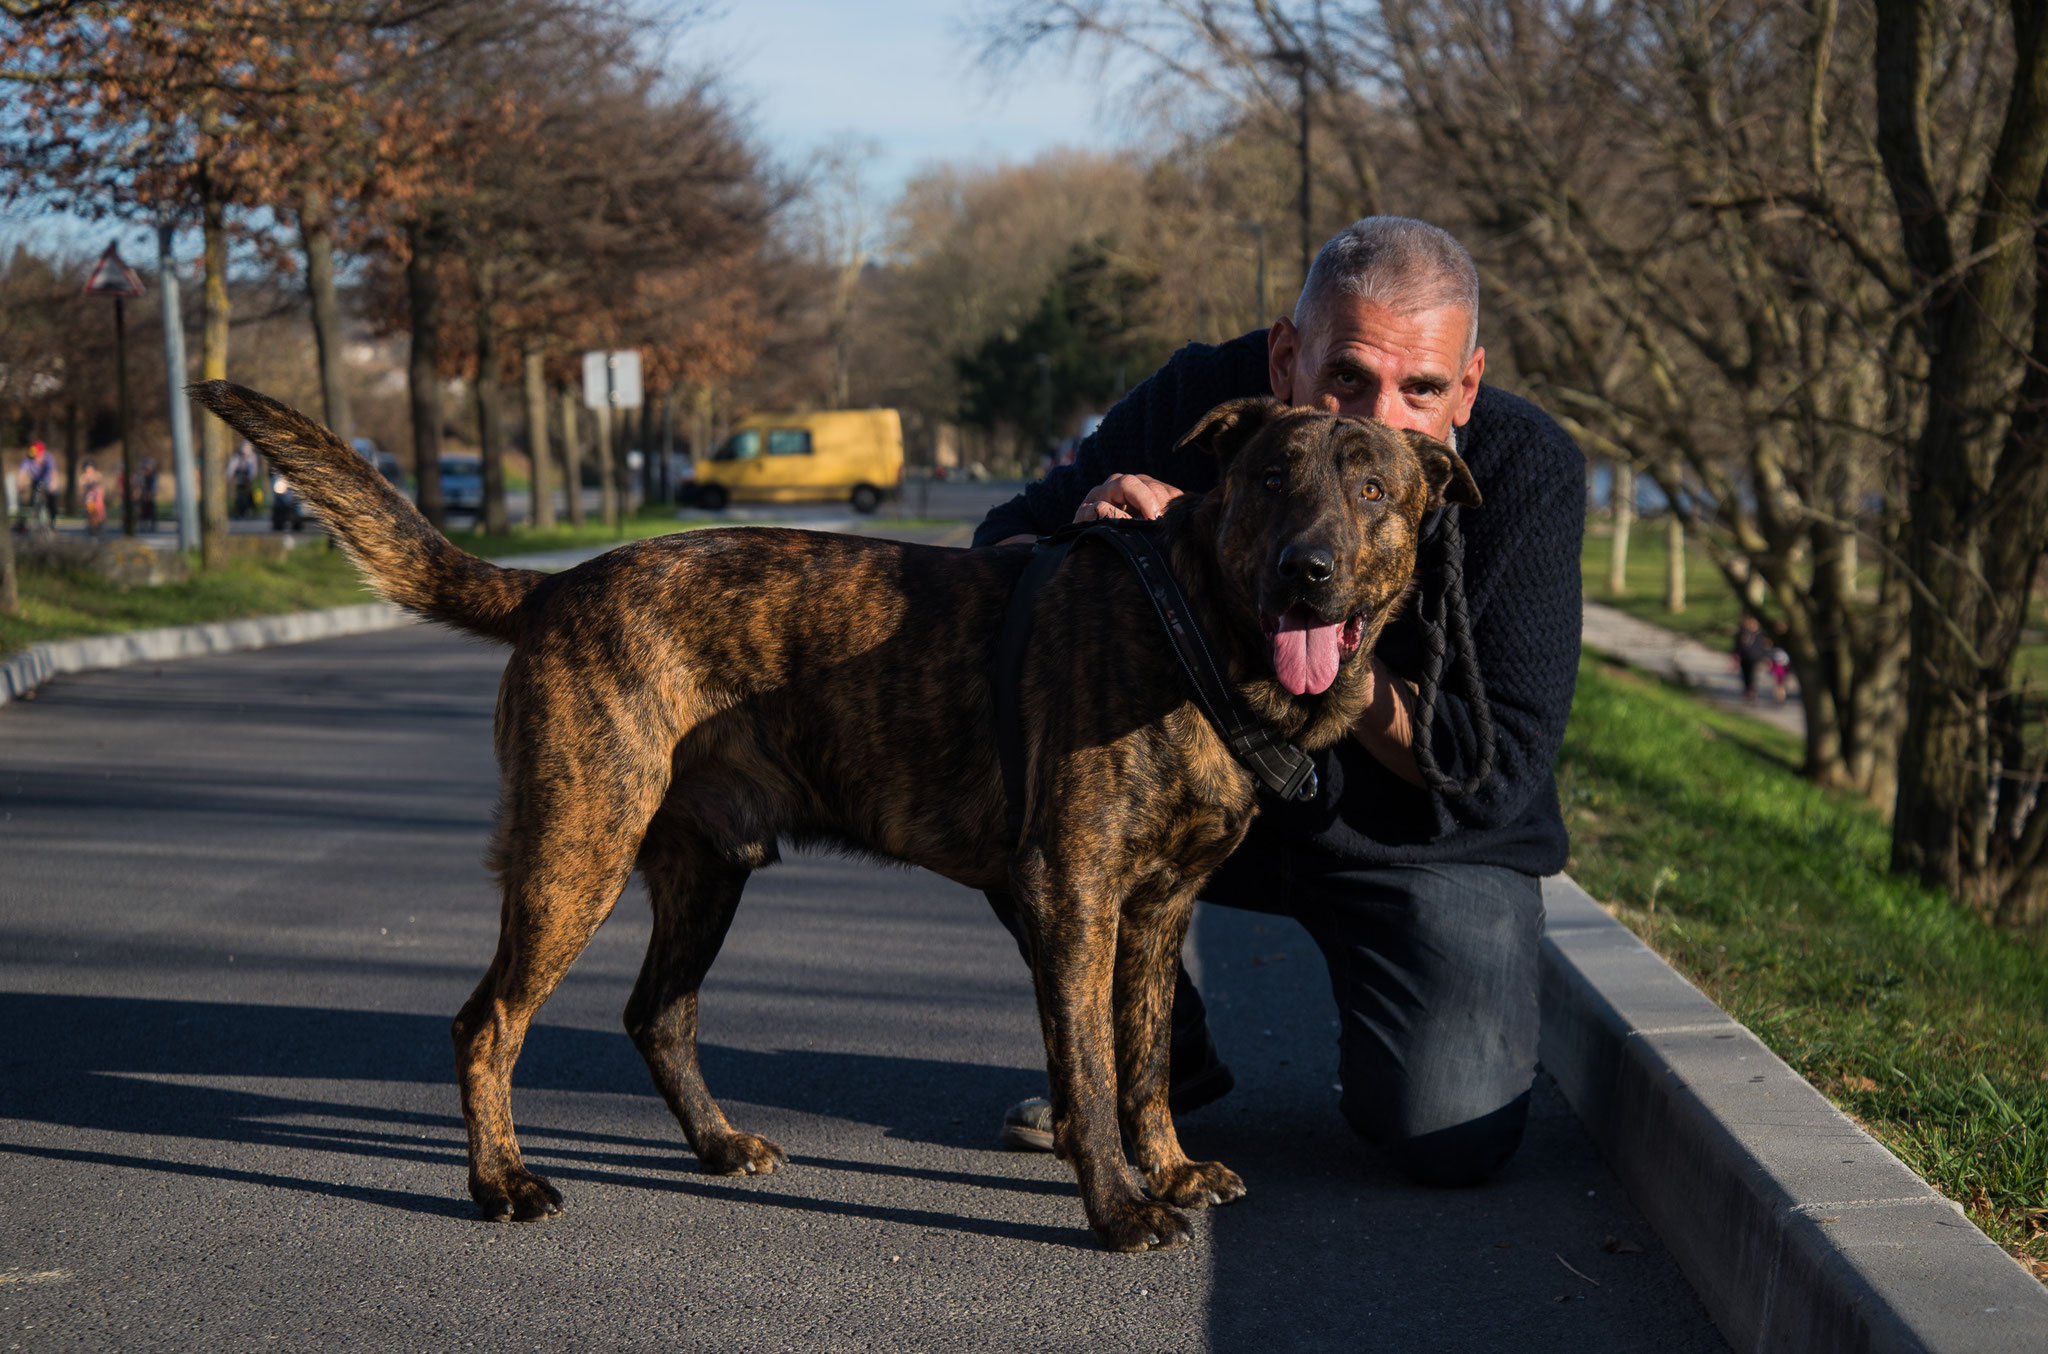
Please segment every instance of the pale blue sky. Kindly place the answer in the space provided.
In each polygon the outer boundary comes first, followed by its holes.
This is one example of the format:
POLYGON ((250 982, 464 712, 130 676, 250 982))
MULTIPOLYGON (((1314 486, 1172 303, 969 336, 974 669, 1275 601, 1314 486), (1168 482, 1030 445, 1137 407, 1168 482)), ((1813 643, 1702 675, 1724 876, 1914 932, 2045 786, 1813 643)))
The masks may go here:
POLYGON ((874 177, 885 198, 922 167, 940 161, 1022 160, 1055 146, 1104 148, 1123 142, 1133 131, 1099 96, 1091 62, 1077 69, 1056 57, 1037 58, 1024 70, 998 74, 981 66, 965 23, 985 8, 985 0, 899 0, 895 3, 834 3, 830 0, 734 0, 724 14, 692 30, 678 43, 677 57, 686 64, 702 58, 753 111, 765 143, 782 158, 798 164, 814 149, 849 134, 877 143, 874 177))

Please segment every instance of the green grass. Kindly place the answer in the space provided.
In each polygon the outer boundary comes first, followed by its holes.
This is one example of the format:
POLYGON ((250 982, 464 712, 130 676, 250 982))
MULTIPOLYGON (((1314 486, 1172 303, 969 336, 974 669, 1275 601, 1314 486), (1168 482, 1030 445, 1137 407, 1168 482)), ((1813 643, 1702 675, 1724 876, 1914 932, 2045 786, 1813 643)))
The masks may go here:
POLYGON ((1664 522, 1657 519, 1637 522, 1631 532, 1626 572, 1627 592, 1616 597, 1608 591, 1608 572, 1612 549, 1611 527, 1603 520, 1589 521, 1582 553, 1582 584, 1585 597, 1614 607, 1640 619, 1686 633, 1716 648, 1729 647, 1741 613, 1732 590, 1697 545, 1689 543, 1686 550, 1687 605, 1684 612, 1672 613, 1665 609, 1665 572, 1668 554, 1664 522))
MULTIPOLYGON (((334 607, 374 600, 345 556, 311 534, 280 561, 237 560, 182 582, 149 587, 118 587, 83 567, 25 569, 20 573, 21 615, 0 617, 0 658, 40 641, 334 607)), ((486 555, 506 555, 608 543, 665 534, 682 528, 669 511, 644 511, 615 530, 596 525, 539 532, 521 528, 503 537, 488 537, 476 531, 452 531, 449 537, 465 550, 486 555)))
POLYGON ((24 570, 20 575, 21 614, 0 617, 0 658, 39 641, 348 605, 374 600, 342 553, 311 544, 295 550, 278 563, 242 559, 184 582, 130 588, 116 586, 84 567, 24 570))
POLYGON ((1560 768, 1560 789, 1574 842, 1573 874, 1590 892, 1937 1188, 1964 1205, 1988 1233, 2048 1279, 2048 937, 1999 935, 1940 894, 1886 872, 1887 827, 1867 804, 1820 790, 1798 778, 1795 740, 1743 718, 1706 709, 1683 694, 1587 660, 1560 768))

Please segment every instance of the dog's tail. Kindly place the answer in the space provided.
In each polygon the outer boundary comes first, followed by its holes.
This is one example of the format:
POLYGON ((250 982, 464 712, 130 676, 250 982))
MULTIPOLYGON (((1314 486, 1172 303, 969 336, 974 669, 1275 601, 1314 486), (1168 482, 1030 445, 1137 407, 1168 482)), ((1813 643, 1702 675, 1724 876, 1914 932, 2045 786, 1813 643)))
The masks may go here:
POLYGON ((526 601, 546 576, 535 571, 502 568, 464 552, 447 540, 366 460, 325 427, 274 399, 224 381, 209 381, 187 387, 190 395, 255 445, 335 535, 354 562, 385 597, 420 616, 502 642, 516 642, 526 626, 526 601))

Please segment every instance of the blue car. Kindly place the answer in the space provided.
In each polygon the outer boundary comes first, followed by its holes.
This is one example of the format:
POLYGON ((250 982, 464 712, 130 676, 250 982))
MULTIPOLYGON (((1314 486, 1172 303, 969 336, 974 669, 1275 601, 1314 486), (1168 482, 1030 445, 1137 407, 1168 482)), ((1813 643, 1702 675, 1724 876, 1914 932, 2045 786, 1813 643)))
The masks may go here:
POLYGON ((438 461, 446 513, 465 513, 475 517, 481 515, 483 508, 483 483, 480 458, 471 456, 444 456, 438 461))

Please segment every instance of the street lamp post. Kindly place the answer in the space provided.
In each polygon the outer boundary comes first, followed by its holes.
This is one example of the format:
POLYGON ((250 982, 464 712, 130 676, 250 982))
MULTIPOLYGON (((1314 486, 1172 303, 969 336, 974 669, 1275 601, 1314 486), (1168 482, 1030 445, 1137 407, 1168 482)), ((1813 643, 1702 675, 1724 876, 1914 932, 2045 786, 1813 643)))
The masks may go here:
POLYGON ((114 313, 117 366, 117 396, 122 449, 123 533, 132 537, 136 532, 135 469, 133 462, 128 378, 125 337, 124 300, 142 297, 143 291, 138 278, 119 256, 117 245, 110 244, 96 265, 83 291, 86 297, 110 297, 114 302, 114 313))

